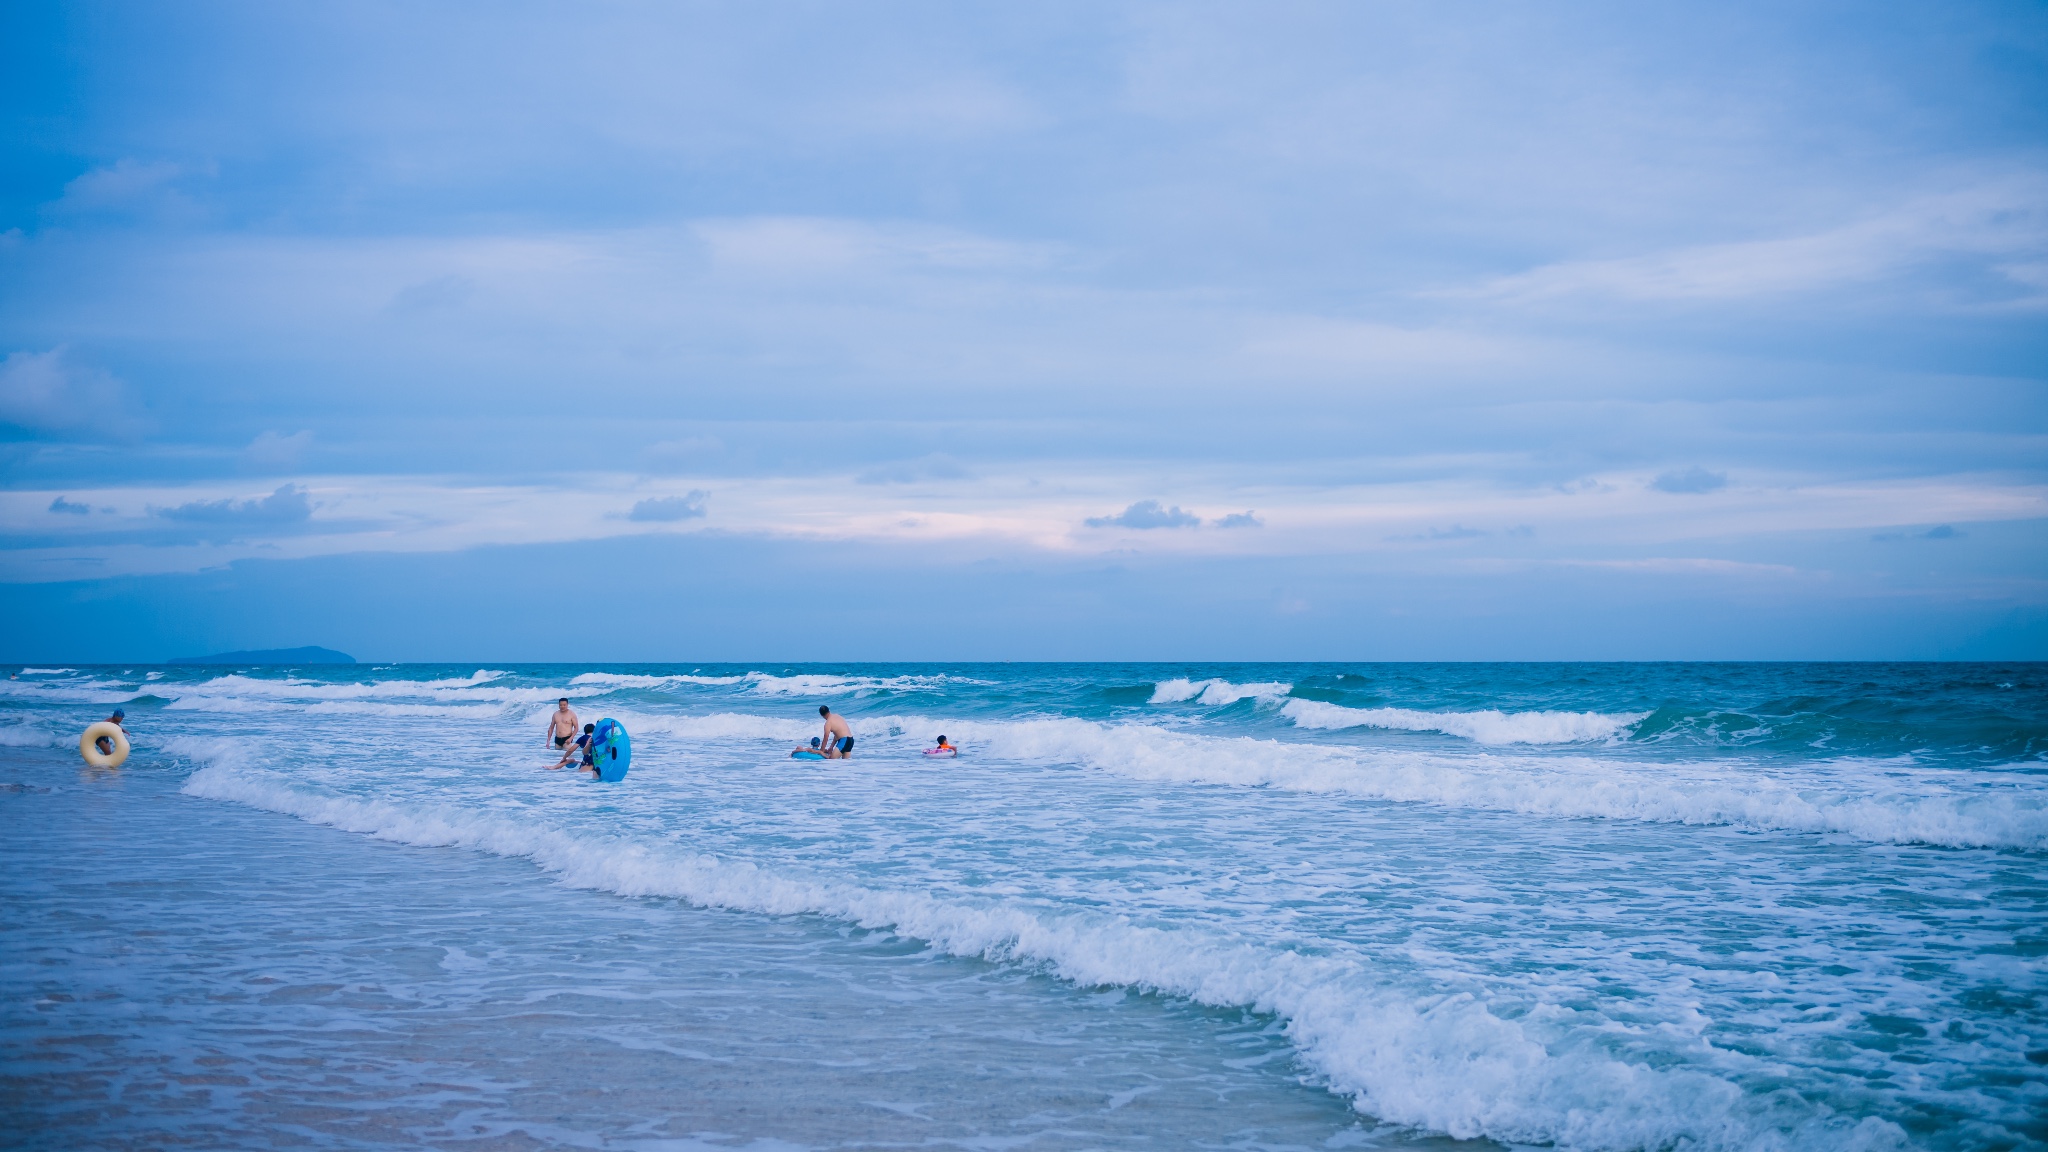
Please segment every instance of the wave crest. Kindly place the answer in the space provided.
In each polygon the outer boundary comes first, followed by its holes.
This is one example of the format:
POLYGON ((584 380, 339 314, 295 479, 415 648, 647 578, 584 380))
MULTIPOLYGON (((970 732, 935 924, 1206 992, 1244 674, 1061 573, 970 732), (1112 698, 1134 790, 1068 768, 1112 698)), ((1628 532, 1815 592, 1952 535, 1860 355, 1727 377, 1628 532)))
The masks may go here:
POLYGON ((1362 1111, 1394 1124, 1475 1138, 1601 1149, 1684 1147, 1703 1152, 1721 1149, 1864 1148, 1896 1146, 1904 1134, 1884 1121, 1849 1122, 1811 1104, 1789 1117, 1783 1096, 1751 1097, 1727 1077, 1751 1071, 1749 1059, 1696 1042, 1687 1053, 1699 1066, 1651 1068, 1544 1035, 1542 1018, 1505 1019, 1473 996, 1402 987, 1357 954, 1314 955, 1201 929, 1152 927, 1097 913, 1030 906, 1013 900, 942 898, 920 890, 882 889, 787 872, 608 834, 598 837, 472 808, 348 798, 303 790, 276 773, 247 766, 244 748, 229 741, 180 739, 168 749, 204 764, 184 785, 185 793, 269 810, 349 831, 418 846, 452 846, 529 860, 573 885, 633 896, 665 896, 704 906, 775 915, 814 914, 919 939, 953 955, 1037 964, 1078 985, 1129 987, 1277 1015, 1303 1059, 1362 1111))
MULTIPOLYGON (((869 760, 945 731, 972 757, 1073 763, 1148 781, 1279 788, 1395 802, 1562 818, 1598 818, 1737 827, 1762 831, 1839 834, 1878 843, 2048 850, 2048 786, 1987 773, 1956 777, 1965 787, 1928 779, 1921 788, 1900 787, 1891 766, 1834 761, 1829 775, 1788 781, 1740 761, 1631 761, 1585 756, 1510 757, 1497 754, 1377 750, 1195 733, 1138 724, 1113 724, 1067 717, 1002 721, 896 715, 854 717, 856 735, 869 760)), ((816 732, 814 721, 729 713, 688 717, 620 715, 629 728, 701 740, 801 739, 816 732)))
POLYGON ((1547 711, 1511 713, 1495 710, 1460 712, 1436 712, 1391 708, 1360 709, 1306 699, 1288 700, 1281 710, 1298 728, 1330 730, 1360 727, 1444 733, 1491 745, 1580 743, 1612 739, 1647 717, 1649 713, 1614 713, 1547 711))
POLYGON ((54 733, 32 724, 24 723, 0 724, 0 747, 25 748, 61 747, 62 741, 54 733))
POLYGON ((1193 700, 1206 706, 1221 707, 1249 697, 1268 703, 1286 697, 1294 686, 1289 682, 1271 682, 1238 684, 1218 678, 1197 681, 1181 678, 1158 682, 1148 703, 1177 703, 1193 700))

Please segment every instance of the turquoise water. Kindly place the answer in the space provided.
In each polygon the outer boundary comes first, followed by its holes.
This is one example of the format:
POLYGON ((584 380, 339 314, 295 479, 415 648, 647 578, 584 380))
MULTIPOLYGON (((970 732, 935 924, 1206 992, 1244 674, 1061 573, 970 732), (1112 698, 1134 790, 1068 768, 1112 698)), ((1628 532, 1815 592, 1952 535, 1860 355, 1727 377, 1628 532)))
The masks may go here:
POLYGON ((256 1145, 1254 1147, 1419 1146, 1455 1139, 1591 1148, 2048 1148, 2048 666, 2030 665, 1120 665, 27 668, 0 687, 1 807, 10 817, 5 976, 9 1130, 43 1145, 256 1145), (633 774, 616 786, 545 771, 545 715, 565 692, 586 720, 615 716, 633 733, 633 774), (84 770, 68 745, 113 702, 126 703, 136 756, 115 774, 84 770), (845 713, 860 741, 852 761, 799 763, 787 751, 816 734, 819 702, 845 713), (919 755, 942 731, 964 748, 958 760, 919 755))

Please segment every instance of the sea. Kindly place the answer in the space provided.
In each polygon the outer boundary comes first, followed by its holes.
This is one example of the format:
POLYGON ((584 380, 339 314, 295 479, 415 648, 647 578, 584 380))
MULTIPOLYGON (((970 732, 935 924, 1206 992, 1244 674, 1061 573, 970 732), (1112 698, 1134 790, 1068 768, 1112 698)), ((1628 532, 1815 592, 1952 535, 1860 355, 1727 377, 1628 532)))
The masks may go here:
POLYGON ((774 664, 738 665, 0 666, 0 1143, 10 1148, 921 1149, 2048 1149, 2048 664, 774 664), (586 722, 613 717, 631 733, 631 773, 617 784, 556 770, 545 727, 561 695, 586 722), (121 705, 135 750, 118 770, 85 766, 77 736, 121 705), (844 715, 858 741, 850 760, 791 759, 820 729, 820 704, 844 715), (958 757, 923 755, 943 733, 958 757))

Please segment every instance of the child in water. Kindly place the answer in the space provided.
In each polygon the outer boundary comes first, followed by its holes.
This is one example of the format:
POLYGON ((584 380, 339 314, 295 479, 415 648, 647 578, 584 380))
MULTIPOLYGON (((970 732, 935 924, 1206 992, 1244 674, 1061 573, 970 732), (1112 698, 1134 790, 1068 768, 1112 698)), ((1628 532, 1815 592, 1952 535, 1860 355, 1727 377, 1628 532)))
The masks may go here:
POLYGON ((574 744, 565 748, 561 759, 556 765, 550 766, 548 770, 558 770, 566 766, 575 755, 580 751, 582 759, 581 769, 595 771, 594 753, 591 747, 595 725, 587 723, 583 727, 583 734, 577 738, 574 744))
POLYGON ((942 734, 937 737, 936 747, 926 750, 924 754, 930 756, 955 756, 958 752, 957 746, 949 743, 948 738, 942 734))

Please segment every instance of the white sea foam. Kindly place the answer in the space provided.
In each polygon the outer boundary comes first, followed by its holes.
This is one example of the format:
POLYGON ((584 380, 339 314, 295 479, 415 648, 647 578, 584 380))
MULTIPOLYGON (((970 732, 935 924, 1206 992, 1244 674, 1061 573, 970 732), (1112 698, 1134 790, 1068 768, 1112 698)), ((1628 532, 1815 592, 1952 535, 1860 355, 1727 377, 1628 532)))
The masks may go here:
POLYGON ((70 668, 42 668, 28 667, 20 670, 19 675, 53 675, 73 673, 78 669, 70 668))
MULTIPOLYGON (((806 718, 768 717, 739 713, 724 712, 708 715, 675 715, 624 713, 617 717, 633 734, 657 734, 699 740, 771 738, 778 741, 801 740, 820 734, 821 726, 817 720, 806 718)), ((872 730, 872 723, 862 725, 862 730, 872 730)))
POLYGON ((804 674, 781 676, 760 672, 748 672, 745 677, 750 692, 763 696, 868 694, 878 690, 902 690, 936 688, 949 684, 983 685, 989 682, 947 675, 906 675, 891 677, 844 676, 824 674, 804 674))
POLYGON ((1360 709, 1307 699, 1291 699, 1280 710, 1298 727, 1306 729, 1341 729, 1361 727, 1438 732, 1492 745, 1576 743, 1611 739, 1649 715, 1645 713, 1615 713, 1544 711, 1509 713, 1497 710, 1461 712, 1434 712, 1392 708, 1360 709))
POLYGON ((48 680, 0 680, 0 697, 31 703, 119 703, 134 697, 135 686, 111 680, 90 678, 79 680, 52 681, 48 680))
MULTIPOLYGON (((1996 773, 1899 775, 1906 762, 1838 761, 1786 779, 1746 761, 1631 761, 1583 756, 1526 757, 1364 749, 1201 734, 1146 725, 1052 718, 997 722, 911 715, 856 717, 855 732, 870 756, 946 731, 970 756, 1075 763, 1140 779, 1341 794, 1376 800, 1564 818, 1602 818, 1844 835, 1873 842, 2048 851, 2048 782, 1996 773)), ((713 716, 621 717, 630 728, 690 739, 801 739, 816 732, 815 721, 722 712, 713 716)))
MULTIPOLYGON (((468 677, 425 680, 393 679, 364 682, 337 683, 299 678, 271 679, 234 674, 218 677, 181 689, 185 693, 219 697, 226 696, 294 700, 323 699, 367 699, 474 694, 495 699, 544 695, 547 689, 510 689, 486 686, 510 674, 503 671, 481 669, 468 677)), ((177 693, 179 687, 165 689, 177 693)))
POLYGON ((283 714, 314 716, 332 715, 464 719, 498 718, 507 715, 510 705, 521 702, 487 701, 427 704, 376 700, 330 699, 301 701, 192 695, 176 698, 165 706, 167 711, 196 711, 228 715, 283 714))
POLYGON ((900 690, 938 687, 947 684, 984 684, 988 682, 939 674, 885 677, 808 674, 778 675, 757 670, 729 676, 682 674, 656 676, 604 673, 584 673, 571 680, 571 685, 653 690, 688 685, 715 687, 741 685, 751 694, 765 696, 819 696, 865 694, 884 689, 900 690))
POLYGON ((1270 702, 1287 696, 1294 685, 1284 682, 1270 682, 1238 684, 1221 679, 1208 679, 1197 681, 1182 678, 1164 681, 1157 684, 1149 703, 1177 703, 1192 700, 1213 707, 1224 706, 1246 698, 1270 702))
POLYGON ((0 747, 33 748, 60 746, 61 742, 54 733, 32 724, 0 724, 0 747))
POLYGON ((153 685, 150 691, 170 698, 169 709, 229 713, 278 712, 282 711, 401 716, 446 716, 504 714, 522 706, 553 703, 563 693, 552 688, 507 686, 495 683, 509 673, 481 669, 470 677, 427 680, 387 680, 338 684, 297 678, 274 680, 231 674, 188 686, 153 685))
POLYGON ((570 684, 577 686, 599 686, 607 688, 657 689, 686 684, 718 686, 742 683, 748 678, 744 675, 722 676, 707 676, 682 674, 657 676, 602 673, 583 673, 571 679, 570 684))
POLYGON ((1279 1015, 1304 1059, 1360 1109, 1393 1123, 1452 1134, 1589 1149, 1684 1148, 1693 1149, 1896 1148, 1904 1133, 1879 1119, 1850 1122, 1795 1097, 1749 1097, 1729 1078, 1759 1070, 1755 1061, 1693 1039, 1677 1041, 1689 1066, 1657 1068, 1617 1060, 1595 1045, 1574 1042, 1542 1012, 1507 1019, 1473 996, 1403 986, 1363 955, 1340 950, 1314 955, 1204 929, 1150 927, 1094 912, 1031 906, 1013 900, 945 898, 918 889, 880 889, 688 852, 669 843, 587 835, 517 814, 438 804, 400 803, 315 792, 247 763, 246 743, 185 738, 168 749, 205 764, 184 786, 191 795, 237 802, 380 838, 421 846, 454 846, 530 860, 571 884, 633 896, 662 895, 709 906, 777 915, 812 913, 920 939, 951 954, 1039 964, 1078 984, 1132 987, 1279 1015))

